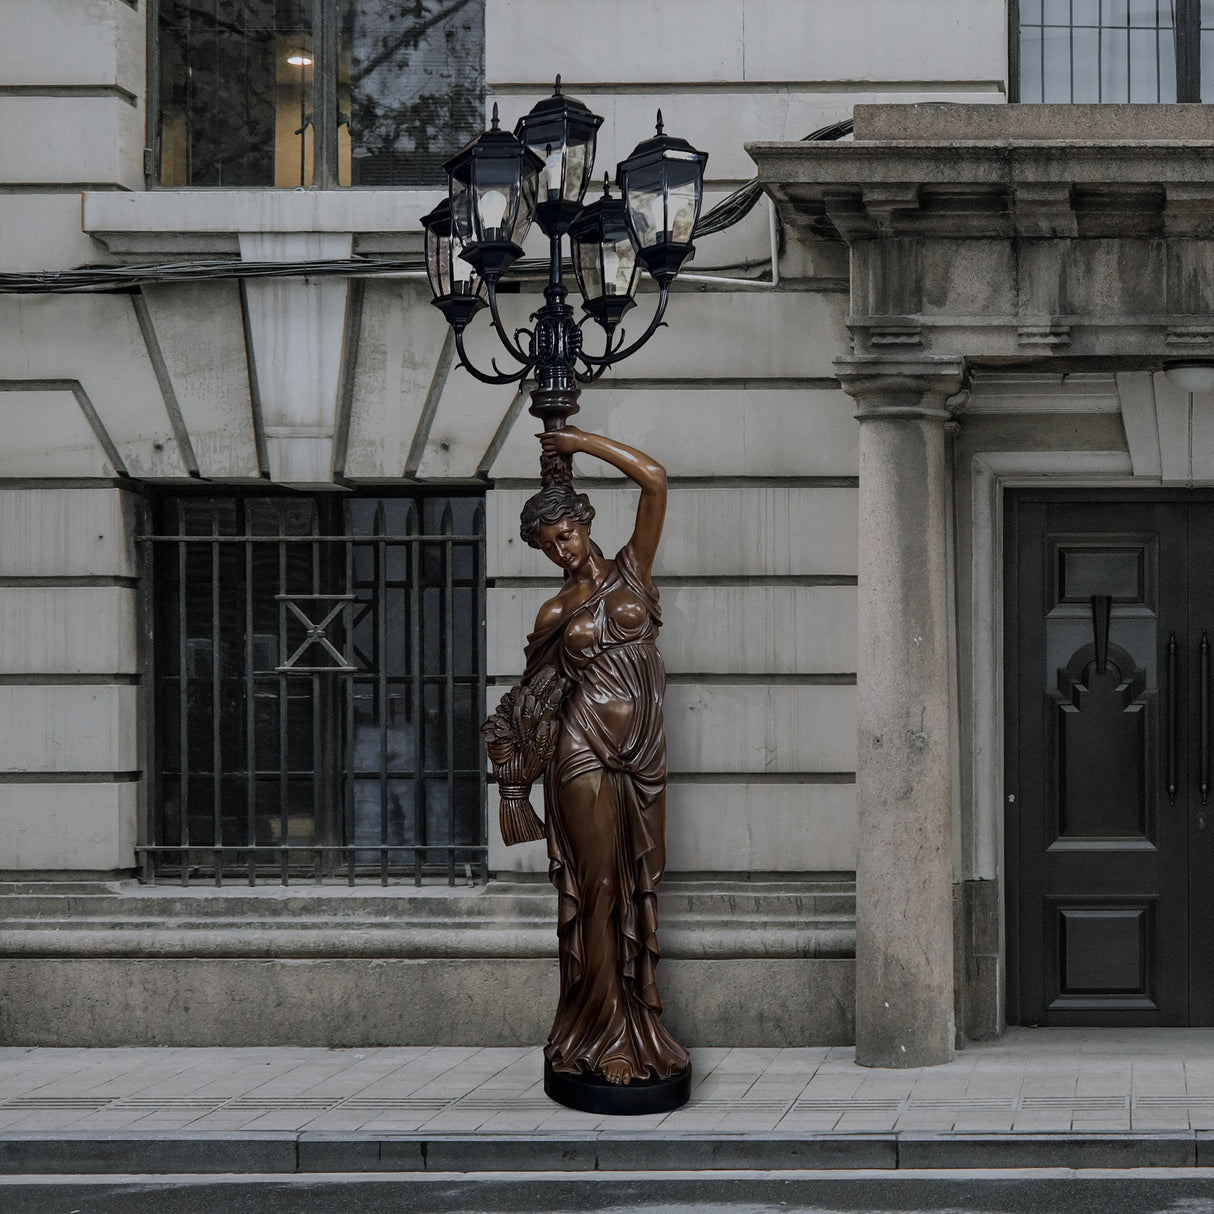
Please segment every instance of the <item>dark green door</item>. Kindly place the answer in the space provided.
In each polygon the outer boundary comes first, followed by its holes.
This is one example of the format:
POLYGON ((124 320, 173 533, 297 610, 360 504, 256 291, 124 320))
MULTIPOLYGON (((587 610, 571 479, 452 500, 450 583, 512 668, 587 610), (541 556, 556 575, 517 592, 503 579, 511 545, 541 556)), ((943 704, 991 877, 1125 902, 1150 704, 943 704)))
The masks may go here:
POLYGON ((1009 1018, 1015 1023, 1061 1025, 1214 1025, 1214 831, 1206 822, 1214 807, 1207 740, 1214 627, 1214 502, 1163 496, 1150 500, 1103 501, 1026 491, 1008 496, 1007 826, 1009 1018))

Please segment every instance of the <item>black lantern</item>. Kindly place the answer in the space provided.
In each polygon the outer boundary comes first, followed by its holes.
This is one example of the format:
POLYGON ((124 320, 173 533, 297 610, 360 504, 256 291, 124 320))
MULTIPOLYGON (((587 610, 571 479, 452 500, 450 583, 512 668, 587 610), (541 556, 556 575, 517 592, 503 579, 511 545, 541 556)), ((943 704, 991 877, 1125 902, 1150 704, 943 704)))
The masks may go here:
POLYGON ((532 221, 542 161, 511 134, 500 129, 496 102, 493 108, 491 129, 482 133, 443 166, 450 180, 450 201, 454 232, 463 245, 463 255, 488 281, 495 281, 522 252, 522 242, 532 221))
POLYGON ((461 330, 485 304, 481 297, 485 282, 463 255, 463 243, 453 229, 452 214, 449 200, 445 200, 422 219, 425 235, 426 269, 434 297, 433 304, 441 310, 449 323, 461 330))
POLYGON ((586 207, 581 206, 592 172, 599 119, 580 101, 562 95, 559 75, 553 96, 536 104, 511 135, 500 130, 497 104, 492 109, 492 126, 444 165, 449 178, 449 200, 425 218, 427 259, 436 304, 450 320, 459 364, 482 383, 513 384, 535 375, 531 412, 551 430, 576 411, 577 384, 594 382, 609 368, 643 347, 662 325, 672 284, 684 260, 693 252, 691 236, 700 211, 705 153, 663 133, 659 111, 657 136, 643 143, 616 170, 622 196, 613 199, 609 191, 586 207), (529 328, 508 325, 499 308, 499 278, 523 252, 522 243, 534 215, 549 241, 547 282, 529 328), (470 319, 486 304, 497 338, 515 366, 476 367, 464 346, 464 333, 470 319), (644 330, 627 342, 620 321, 632 308, 642 263, 660 286, 653 313, 644 330), (583 317, 575 316, 564 278, 562 240, 569 235, 575 275, 584 300, 583 317), (603 329, 607 339, 601 351, 588 350, 582 337, 590 319, 603 329))
POLYGON ((584 301, 584 309, 610 334, 624 314, 633 306, 640 267, 636 246, 628 229, 623 200, 610 197, 606 176, 603 197, 582 210, 569 229, 574 272, 584 301))
POLYGON ((544 232, 551 237, 564 235, 579 211, 593 172, 597 134, 602 118, 592 113, 583 102, 561 94, 561 78, 557 75, 553 96, 538 103, 516 124, 515 135, 545 163, 536 205, 536 218, 544 232))
POLYGON ((692 236, 702 203, 703 177, 707 154, 696 150, 685 140, 663 134, 662 114, 658 110, 656 136, 641 143, 618 167, 617 180, 625 205, 628 225, 638 247, 641 260, 658 283, 670 284, 683 262, 694 250, 692 236))

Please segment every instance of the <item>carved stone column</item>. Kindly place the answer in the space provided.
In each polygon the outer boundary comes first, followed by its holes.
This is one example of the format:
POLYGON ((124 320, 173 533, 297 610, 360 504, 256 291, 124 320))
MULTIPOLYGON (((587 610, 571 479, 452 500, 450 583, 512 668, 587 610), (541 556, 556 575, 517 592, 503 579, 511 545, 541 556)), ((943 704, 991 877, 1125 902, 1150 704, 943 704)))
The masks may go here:
POLYGON ((857 774, 859 837, 857 888, 856 1061, 865 1066, 914 1067, 950 1062, 954 1046, 950 693, 947 584, 945 423, 950 417, 945 402, 961 385, 961 365, 953 360, 894 363, 882 366, 858 359, 837 362, 843 388, 858 401, 859 439, 858 757, 857 774))

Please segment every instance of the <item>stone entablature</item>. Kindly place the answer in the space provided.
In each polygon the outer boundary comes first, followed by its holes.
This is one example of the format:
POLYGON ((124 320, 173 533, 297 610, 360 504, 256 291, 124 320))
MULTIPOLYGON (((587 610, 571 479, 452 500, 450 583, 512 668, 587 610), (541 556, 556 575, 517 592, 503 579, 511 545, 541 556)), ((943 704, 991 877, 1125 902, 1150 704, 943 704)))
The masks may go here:
POLYGON ((776 200, 783 221, 807 239, 845 241, 851 248, 852 308, 848 322, 856 356, 937 354, 996 364, 1064 355, 1071 359, 1115 359, 1118 369, 1155 368, 1167 359, 1214 354, 1214 107, 1196 106, 1160 116, 1162 107, 998 107, 933 105, 857 107, 855 143, 748 144, 765 187, 776 200), (1069 138, 1045 137, 1062 130, 1069 138))

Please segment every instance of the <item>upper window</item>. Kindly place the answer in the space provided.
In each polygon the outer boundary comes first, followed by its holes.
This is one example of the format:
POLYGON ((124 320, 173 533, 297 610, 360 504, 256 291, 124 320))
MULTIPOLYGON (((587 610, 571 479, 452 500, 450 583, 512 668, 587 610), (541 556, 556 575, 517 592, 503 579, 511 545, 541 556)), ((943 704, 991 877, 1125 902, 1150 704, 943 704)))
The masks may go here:
POLYGON ((1019 101, 1026 102, 1069 103, 1145 103, 1214 101, 1214 0, 1019 0, 1019 101))
POLYGON ((484 0, 158 0, 154 29, 158 59, 155 143, 157 184, 173 187, 427 186, 446 183, 441 162, 483 128, 484 0))

